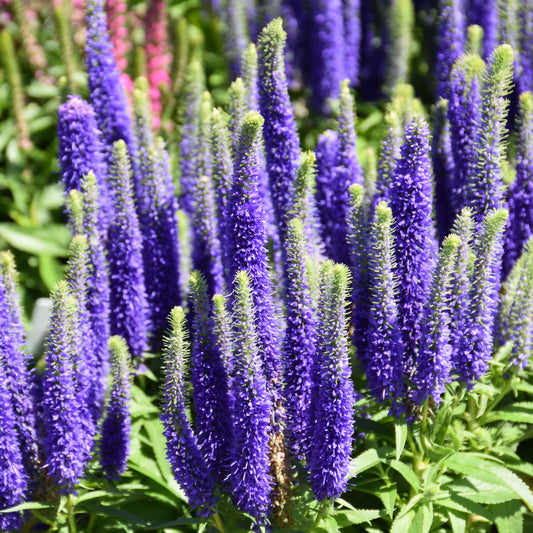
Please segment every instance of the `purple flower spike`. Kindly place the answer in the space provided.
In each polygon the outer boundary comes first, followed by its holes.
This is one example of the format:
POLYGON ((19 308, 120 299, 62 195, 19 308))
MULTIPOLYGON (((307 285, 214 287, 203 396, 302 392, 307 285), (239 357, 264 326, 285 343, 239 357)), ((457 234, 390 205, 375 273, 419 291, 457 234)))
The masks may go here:
POLYGON ((168 314, 175 304, 180 302, 180 257, 178 236, 177 201, 173 194, 173 188, 169 165, 168 156, 162 140, 158 138, 155 145, 149 149, 147 166, 148 172, 144 175, 145 188, 151 201, 146 204, 139 218, 143 237, 143 257, 145 284, 148 303, 150 330, 149 344, 153 348, 157 348, 160 344, 160 334, 165 328, 168 314))
POLYGON ((350 81, 350 87, 358 86, 360 65, 361 25, 360 14, 361 6, 360 8, 361 0, 342 0, 343 11, 344 41, 344 53, 345 75, 350 81))
POLYGON ((513 69, 513 51, 509 45, 501 45, 491 55, 485 76, 485 81, 482 96, 482 103, 479 133, 475 149, 475 171, 467 185, 467 193, 468 203, 472 207, 478 227, 482 224, 484 217, 490 210, 502 207, 503 197, 503 183, 501 173, 501 162, 503 155, 505 132, 508 106, 509 102, 506 98, 511 89, 513 69))
MULTIPOLYGON (((0 511, 23 503, 27 488, 28 480, 24 465, 18 436, 16 416, 12 406, 12 402, 9 377, 4 362, 0 358, 0 426, 2 430, 2 435, 0 439, 0 477, 0 511)), ((21 517, 19 511, 10 513, 0 513, 0 531, 20 531, 21 523, 21 517)))
POLYGON ((190 505, 198 509, 199 514, 207 517, 212 514, 216 499, 214 495, 215 482, 199 449, 196 437, 193 432, 187 415, 186 396, 186 367, 189 354, 189 346, 185 324, 186 318, 182 307, 177 307, 172 310, 170 317, 170 334, 164 339, 163 356, 163 374, 165 378, 162 401, 162 413, 160 417, 164 426, 164 434, 167 444, 167 458, 171 466, 177 482, 182 487, 188 498, 190 505))
POLYGON ((286 272, 287 286, 286 304, 287 312, 287 325, 283 345, 284 385, 284 392, 286 415, 286 434, 289 447, 294 456, 301 460, 309 448, 308 436, 310 432, 310 409, 312 386, 312 371, 316 353, 316 318, 311 299, 308 270, 306 262, 306 245, 303 225, 301 220, 293 219, 288 223, 286 272))
POLYGON ((337 133, 331 130, 327 130, 319 136, 316 149, 317 173, 316 181, 317 185, 316 200, 321 229, 322 238, 325 246, 326 255, 331 256, 334 245, 332 241, 334 225, 334 218, 333 207, 334 209, 335 165, 338 141, 337 133))
POLYGON ((450 331, 449 326, 451 309, 450 300, 454 270, 460 240, 458 236, 452 234, 444 239, 439 255, 438 263, 433 274, 432 286, 423 327, 423 336, 421 341, 414 374, 410 378, 417 387, 412 389, 415 403, 422 404, 427 398, 432 397, 436 404, 440 403, 445 386, 450 380, 451 358, 450 331))
POLYGON ((104 9, 104 0, 88 0, 86 6, 87 39, 86 44, 86 62, 91 104, 94 110, 105 153, 105 160, 109 166, 112 160, 112 151, 113 143, 120 139, 125 140, 133 160, 135 160, 136 149, 126 96, 120 80, 120 73, 116 65, 113 53, 113 46, 107 31, 106 15, 104 9))
POLYGON ((390 189, 393 174, 396 168, 397 162, 400 156, 400 151, 403 137, 400 116, 392 109, 390 109, 385 118, 388 128, 387 134, 382 143, 381 153, 378 164, 378 174, 376 182, 376 191, 374 195, 372 204, 374 208, 382 201, 390 202, 390 189))
POLYGON ((341 81, 346 78, 344 48, 343 6, 341 0, 312 0, 310 4, 313 21, 313 42, 312 83, 313 99, 317 107, 323 111, 330 112, 332 102, 338 97, 341 81))
POLYGON ((108 188, 106 183, 107 175, 107 166, 103 158, 104 154, 104 149, 99 137, 100 133, 97 128, 95 114, 92 107, 78 96, 70 96, 66 103, 59 106, 57 130, 59 143, 59 161, 61 169, 61 181, 67 194, 74 189, 80 190, 83 178, 91 171, 95 173, 101 193, 101 200, 102 230, 106 231, 111 213, 111 208, 108 188))
POLYGON ((498 315, 498 337, 499 345, 503 346, 508 340, 513 342, 510 359, 511 365, 524 369, 532 353, 533 341, 532 315, 533 309, 533 241, 531 237, 524 247, 524 251, 515 264, 503 286, 498 315))
POLYGON ((96 367, 93 377, 94 381, 96 409, 101 413, 104 392, 103 387, 109 368, 109 360, 108 341, 110 333, 109 314, 110 291, 106 258, 101 234, 98 225, 99 201, 99 191, 94 173, 90 172, 83 182, 83 216, 84 234, 88 241, 89 271, 87 305, 94 342, 93 348, 96 360, 96 367))
POLYGON ((286 34, 282 27, 282 19, 275 19, 262 30, 258 42, 259 72, 259 101, 261 114, 264 118, 264 129, 263 136, 265 143, 267 167, 269 178, 275 217, 279 231, 281 243, 283 243, 286 230, 286 217, 293 200, 296 178, 299 166, 300 148, 296 127, 288 93, 287 82, 284 69, 284 49, 286 34))
POLYGON ((16 290, 17 286, 17 273, 13 255, 10 251, 1 251, 0 256, 0 359, 1 373, 6 375, 11 401, 12 411, 26 473, 29 477, 34 477, 40 462, 36 423, 36 407, 33 399, 34 395, 33 376, 29 368, 30 358, 25 349, 26 340, 22 321, 20 305, 16 290))
POLYGON ((257 329, 267 381, 270 392, 274 392, 278 388, 280 372, 279 343, 279 334, 275 308, 272 298, 273 291, 269 274, 266 245, 267 241, 265 211, 262 197, 258 193, 259 184, 258 155, 261 128, 263 123, 262 117, 257 112, 250 112, 246 116, 241 130, 239 148, 235 164, 229 201, 227 219, 228 241, 232 263, 231 274, 235 274, 240 270, 246 270, 250 277, 256 310, 257 329))
POLYGON ((523 92, 527 90, 533 90, 533 6, 530 2, 519 3, 519 11, 518 15, 519 21, 519 61, 520 69, 519 92, 523 92))
POLYGON ((87 238, 83 235, 75 235, 70 243, 69 252, 69 259, 67 267, 67 279, 70 291, 78 303, 76 315, 75 337, 78 348, 75 352, 74 369, 77 395, 82 413, 82 420, 83 430, 86 438, 87 454, 92 450, 96 428, 101 412, 101 404, 97 396, 101 393, 101 383, 96 380, 98 364, 94 349, 95 337, 91 328, 91 320, 87 305, 89 270, 89 258, 87 238))
POLYGON ((61 489, 67 492, 73 492, 78 479, 82 476, 87 458, 85 436, 83 430, 83 424, 80 418, 80 406, 75 377, 75 364, 77 348, 75 330, 76 301, 69 293, 67 282, 59 282, 52 292, 52 314, 45 358, 46 364, 42 386, 42 406, 45 431, 44 447, 48 475, 52 478, 61 489))
POLYGON ((331 283, 326 284, 320 299, 318 325, 318 351, 314 376, 316 387, 313 415, 314 419, 314 431, 309 465, 312 490, 317 500, 339 497, 346 489, 354 429, 353 416, 355 393, 351 379, 351 370, 349 364, 347 329, 347 304, 349 277, 348 268, 344 265, 331 266, 331 283))
POLYGON ((369 323, 367 337, 367 351, 365 355, 365 370, 371 394, 379 401, 391 400, 395 403, 402 400, 405 395, 405 386, 402 379, 402 346, 398 320, 397 291, 394 276, 395 267, 394 238, 392 227, 393 222, 391 209, 384 202, 380 202, 376 208, 371 229, 371 252, 369 256, 369 293, 370 298, 369 323))
POLYGON ((461 350, 457 353, 457 359, 453 361, 453 366, 459 380, 465 382, 470 388, 487 370, 489 361, 492 355, 493 333, 493 327, 498 295, 498 287, 499 277, 495 278, 495 271, 499 271, 502 249, 501 243, 505 226, 509 214, 505 209, 491 210, 484 219, 482 228, 475 246, 476 257, 472 279, 472 284, 468 314, 461 350))
POLYGON ((452 282, 452 293, 451 300, 452 306, 450 312, 450 335, 451 353, 450 357, 452 362, 458 360, 461 356, 463 340, 467 325, 471 285, 472 281, 470 275, 470 265, 473 254, 472 245, 474 226, 474 221, 471 209, 465 207, 455 220, 452 232, 459 237, 461 241, 458 251, 452 282))
POLYGON ((481 78, 485 65, 479 56, 468 54, 459 59, 452 70, 450 80, 448 109, 447 114, 450 125, 451 143, 453 159, 455 166, 453 211, 457 215, 467 204, 467 184, 473 181, 473 177, 476 171, 476 145, 478 141, 481 116, 481 78))
POLYGON ((533 95, 530 91, 520 95, 517 128, 518 135, 517 150, 516 177, 510 186, 507 194, 509 209, 509 220, 506 235, 504 259, 504 277, 508 274, 522 252, 524 245, 533 233, 533 210, 531 209, 533 193, 533 95))
POLYGON ((131 358, 125 340, 118 336, 114 336, 109 339, 109 346, 112 376, 112 381, 110 387, 110 398, 106 408, 106 415, 102 427, 102 434, 100 446, 100 459, 103 470, 110 479, 119 479, 126 469, 130 446, 131 419, 129 403, 131 395, 130 388, 130 372, 131 358))
POLYGON ((448 89, 452 68, 455 63, 464 52, 465 40, 464 0, 441 0, 439 12, 438 44, 436 58, 436 67, 437 85, 436 94, 437 98, 448 98, 448 89))
POLYGON ((497 46, 498 28, 498 0, 469 0, 468 5, 468 25, 475 24, 480 26, 483 30, 484 37, 483 41, 484 57, 489 57, 497 46))
POLYGON ((335 261, 349 264, 349 255, 347 241, 347 223, 349 214, 350 199, 348 189, 351 184, 363 184, 363 178, 362 169, 359 163, 356 144, 355 122, 354 111, 354 102, 348 86, 348 80, 344 80, 341 85, 340 104, 338 123, 338 137, 335 164, 335 170, 332 213, 333 222, 331 257, 335 261))
POLYGON ((452 153, 450 126, 447 117, 448 101, 440 99, 433 109, 433 133, 431 151, 435 183, 435 206, 437 226, 437 234, 440 241, 448 234, 452 224, 453 218, 454 186, 454 179, 455 166, 452 153))
POLYGON ((180 178, 181 190, 180 205, 187 215, 191 217, 193 210, 192 204, 193 184, 198 172, 199 146, 200 110, 202 93, 205 89, 204 73, 202 67, 198 61, 192 61, 188 64, 183 94, 184 109, 180 141, 180 178))
POLYGON ((401 150, 401 158, 393 175, 391 186, 391 207, 395 222, 396 256, 396 275, 398 282, 398 315, 404 349, 403 360, 405 372, 410 373, 417 354, 422 333, 421 326, 425 306, 429 293, 430 276, 432 265, 434 248, 432 212, 432 183, 428 125, 420 115, 405 129, 405 142, 401 150))
POLYGON ((192 321, 193 341, 191 353, 191 382, 193 386, 193 399, 195 408, 196 420, 195 430, 199 446, 211 474, 217 481, 221 482, 225 479, 229 463, 228 450, 231 440, 231 434, 228 389, 228 378, 214 332, 214 324, 211 314, 211 303, 208 293, 208 288, 205 278, 196 270, 191 275, 189 280, 193 317, 192 321), (220 415, 225 412, 225 416, 220 415))
POLYGON ((256 311, 253 300, 253 289, 250 277, 243 271, 239 271, 235 277, 234 314, 234 376, 232 382, 234 398, 233 425, 233 440, 229 478, 235 503, 242 510, 264 523, 271 504, 272 479, 270 473, 269 445, 270 425, 270 399, 260 357, 260 342, 257 332, 256 311))
POLYGON ((120 140, 115 143, 113 153, 113 164, 110 169, 110 183, 112 183, 114 215, 109 231, 108 255, 110 288, 110 313, 113 318, 111 322, 111 334, 121 336, 126 342, 133 357, 140 358, 147 345, 147 317, 148 313, 142 253, 143 245, 134 201, 131 169, 126 144, 120 140))

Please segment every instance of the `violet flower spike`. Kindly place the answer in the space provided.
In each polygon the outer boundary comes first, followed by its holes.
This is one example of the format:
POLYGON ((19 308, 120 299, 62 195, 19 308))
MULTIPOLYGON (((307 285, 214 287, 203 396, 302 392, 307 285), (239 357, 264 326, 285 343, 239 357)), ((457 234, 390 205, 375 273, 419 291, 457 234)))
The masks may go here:
POLYGON ((453 286, 453 276, 460 240, 458 236, 452 234, 445 238, 441 246, 437 265, 433 273, 432 285, 423 327, 423 334, 414 372, 410 377, 416 386, 412 388, 415 401, 420 405, 430 397, 439 405, 446 383, 450 382, 451 357, 450 331, 449 327, 451 308, 451 290, 453 286))
POLYGON ((425 304, 429 295, 430 276, 434 250, 432 211, 432 197, 431 168, 428 127, 426 121, 419 115, 405 129, 405 142, 401 150, 401 158, 393 175, 391 186, 391 208, 395 223, 396 276, 398 281, 398 319, 404 347, 403 361, 404 371, 409 374, 415 361, 422 333, 421 327, 425 304))
POLYGON ((101 223, 102 231, 106 232, 111 214, 111 207, 107 182, 107 165, 103 158, 104 154, 104 149, 100 140, 100 133, 97 128, 95 115, 92 106, 76 95, 70 96, 67 101, 58 107, 58 119, 57 130, 59 145, 60 180, 64 187, 66 195, 73 189, 80 190, 83 178, 92 170, 96 177, 101 194, 101 223))
POLYGON ((96 367, 94 375, 95 399, 97 409, 101 410, 103 398, 103 383, 109 367, 109 354, 107 345, 109 336, 109 304, 110 292, 108 277, 108 268, 101 234, 98 224, 99 204, 99 189, 94 175, 91 171, 85 178, 82 184, 83 192, 83 221, 84 229, 83 234, 87 237, 89 260, 89 271, 87 305, 93 334, 94 344, 93 348, 96 359, 96 367))
POLYGON ((471 209, 466 206, 455 220, 452 231, 460 238, 460 242, 453 274, 451 294, 450 325, 449 323, 451 351, 450 357, 452 364, 462 357, 461 352, 463 348, 464 337, 467 327, 474 255, 472 248, 474 221, 471 209))
POLYGON ((437 85, 436 94, 437 98, 448 98, 448 89, 452 67, 463 53, 465 46, 465 34, 466 32, 464 14, 464 8, 465 0, 439 0, 438 41, 435 64, 436 68, 437 85))
POLYGON ((45 429, 44 448, 48 474, 62 490, 72 493, 76 484, 83 473, 87 458, 85 454, 85 439, 80 418, 80 407, 76 388, 74 362, 76 357, 75 352, 74 310, 77 305, 75 299, 70 295, 67 282, 59 282, 52 291, 52 313, 45 357, 46 363, 42 386, 42 409, 45 429))
POLYGON ((110 291, 110 313, 113 318, 110 325, 110 335, 121 335, 127 345, 133 358, 140 358, 147 346, 147 326, 148 314, 143 262, 143 244, 134 200, 131 168, 126 144, 120 140, 115 143, 113 151, 113 164, 110 169, 110 181, 112 185, 114 210, 115 215, 109 229, 108 255, 110 291))
MULTIPOLYGON (((120 80, 120 73, 117 67, 113 53, 113 46, 107 31, 107 24, 104 9, 104 0, 88 0, 86 6, 86 22, 87 26, 86 51, 86 63, 91 104, 95 113, 97 126, 100 131, 104 150, 104 158, 107 164, 111 164, 113 143, 117 140, 121 139, 125 141, 134 161, 136 150, 126 96, 120 80)), ((138 170, 134 168, 134 174, 137 175, 138 170)))
POLYGON ((363 181, 362 169, 358 160, 356 141, 354 108, 354 101, 348 86, 348 79, 342 82, 340 93, 340 107, 338 121, 338 137, 335 164, 335 173, 333 195, 332 217, 334 221, 332 240, 331 258, 335 261, 349 264, 349 255, 347 243, 347 223, 349 215, 350 200, 348 191, 349 185, 358 184, 362 185, 363 181))
POLYGON ((118 336, 114 336, 109 339, 109 345, 112 381, 110 387, 110 397, 106 407, 106 413, 102 427, 102 435, 100 445, 100 460, 103 470, 108 478, 118 480, 126 470, 130 447, 131 419, 129 403, 131 396, 130 371, 131 359, 125 340, 118 336))
POLYGON ((392 212, 385 202, 380 202, 376 208, 371 227, 368 268, 369 272, 369 309, 366 353, 364 359, 364 367, 371 393, 378 401, 389 400, 398 406, 406 395, 405 385, 402 379, 402 343, 398 320, 397 285, 394 274, 396 268, 392 212))
POLYGON ((214 494, 215 482, 210 474, 205 461, 199 449, 196 437, 193 432, 187 415, 186 398, 186 368, 189 355, 189 346, 188 337, 185 325, 186 318, 182 307, 176 307, 170 313, 170 334, 164 339, 163 352, 163 368, 164 382, 162 394, 162 413, 160 417, 164 426, 163 432, 167 442, 167 457, 177 482, 184 490, 192 507, 197 508, 200 515, 207 517, 213 514, 216 498, 214 494))
POLYGON ((101 413, 101 383, 96 380, 98 364, 94 347, 96 339, 91 327, 91 319, 88 307, 88 286, 90 262, 89 255, 89 247, 87 239, 84 235, 75 235, 70 243, 69 254, 66 276, 71 294, 76 298, 77 306, 74 319, 75 323, 75 338, 77 347, 74 362, 74 375, 80 407, 83 415, 82 420, 83 431, 86 436, 87 453, 91 452, 93 445, 93 440, 101 413))
POLYGON ((231 431, 228 389, 228 377, 214 333, 214 322, 211 315, 211 304, 206 281, 200 272, 194 271, 189 278, 190 294, 193 315, 192 322, 193 342, 191 352, 191 382, 193 386, 193 398, 196 417, 195 432, 198 440, 198 444, 211 475, 219 482, 224 482, 229 464, 228 450, 231 445, 231 431))
POLYGON ((347 311, 346 307, 349 288, 349 271, 345 265, 335 265, 332 269, 331 285, 322 299, 323 307, 319 308, 318 333, 318 353, 315 377, 317 387, 314 413, 314 433, 311 454, 309 463, 310 477, 313 493, 318 500, 339 497, 346 489, 354 429, 353 414, 355 396, 349 363, 347 331, 347 311))
POLYGON ((369 225, 364 204, 364 188, 359 184, 354 184, 349 187, 350 203, 350 210, 347 223, 348 229, 347 237, 351 260, 350 263, 352 275, 357 282, 353 284, 352 295, 353 309, 352 314, 353 336, 353 344, 355 345, 358 359, 366 366, 366 335, 368 330, 369 308, 369 274, 368 269, 369 255, 368 251, 369 225))
POLYGON ((509 218, 505 241, 503 271, 504 277, 508 274, 522 252, 524 245, 533 233, 533 211, 531 207, 531 200, 533 193, 533 95, 530 91, 519 95, 519 108, 517 124, 518 139, 517 143, 516 168, 516 177, 509 187, 507 194, 507 198, 509 209, 509 218))
POLYGON ((440 99, 433 109, 433 131, 431 151, 434 175, 435 187, 435 207, 437 226, 437 236, 441 242, 449 232, 452 225, 453 215, 455 165, 452 152, 450 125, 447 117, 448 101, 440 99))
POLYGON ((259 185, 258 152, 261 128, 264 120, 257 112, 251 112, 246 115, 241 131, 238 154, 234 168, 234 172, 228 207, 227 223, 229 251, 228 256, 232 258, 231 275, 235 274, 240 270, 246 270, 250 277, 256 311, 257 329, 265 374, 270 392, 275 394, 279 383, 280 371, 279 348, 279 334, 275 308, 272 297, 273 291, 268 269, 268 263, 266 245, 267 241, 265 215, 263 199, 258 192, 259 185))
POLYGON ((362 34, 360 13, 361 7, 361 0, 342 0, 343 14, 344 53, 345 75, 350 81, 350 87, 356 87, 359 81, 360 59, 360 47, 362 34))
POLYGON ((346 78, 345 61, 345 37, 343 23, 343 2, 339 0, 312 0, 310 4, 313 28, 313 57, 311 77, 312 81, 312 98, 317 108, 326 113, 331 112, 331 105, 338 96, 341 82, 346 78))
POLYGON ((320 223, 322 239, 324 242, 326 255, 331 257, 334 246, 333 239, 335 221, 334 204, 335 180, 336 174, 335 169, 335 165, 338 141, 337 133, 331 130, 325 130, 319 137, 315 152, 316 153, 317 171, 316 182, 317 186, 316 197, 316 202, 320 223))
POLYGON ((491 210, 484 219, 481 232, 475 245, 476 257, 472 279, 472 287, 470 295, 470 302, 465 333, 463 337, 463 344, 454 363, 454 368, 459 380, 465 382, 470 389, 476 381, 484 375, 488 368, 488 362, 492 355, 493 333, 493 327, 498 297, 497 290, 499 279, 495 279, 495 271, 501 260, 502 247, 501 243, 508 213, 505 209, 491 210))
POLYGON ((234 376, 232 382, 234 400, 233 423, 233 440, 229 478, 234 500, 239 509, 258 519, 261 523, 265 523, 271 504, 271 494, 273 482, 270 472, 269 445, 271 402, 260 356, 260 342, 257 332, 256 310, 253 301, 253 289, 250 277, 243 271, 239 271, 235 277, 234 314, 234 376))
POLYGON ((478 141, 481 118, 481 77, 486 66, 478 55, 467 54, 458 60, 452 69, 449 87, 449 97, 447 114, 450 125, 451 144, 453 159, 455 167, 453 206, 454 214, 458 214, 468 204, 467 193, 467 184, 473 181, 476 171, 476 146, 478 141))
POLYGON ((287 326, 283 343, 284 392, 286 415, 286 435, 289 448, 294 456, 301 460, 308 451, 310 444, 307 440, 310 430, 310 410, 313 366, 316 355, 316 315, 312 304, 306 260, 306 243, 303 222, 296 218, 289 221, 287 237, 286 281, 287 285, 286 303, 287 313, 287 326))
MULTIPOLYGON (((2 474, 0 478, 0 511, 23 503, 27 491, 28 479, 22 456, 17 428, 17 420, 12 404, 9 375, 7 374, 4 361, 0 358, 0 422, 2 430, 2 436, 0 440, 0 470, 2 474)), ((0 531, 19 531, 22 524, 20 511, 9 513, 0 513, 0 531)))
POLYGON ((286 217, 293 199, 296 178, 299 166, 300 146, 292 109, 289 97, 286 77, 284 69, 284 57, 283 52, 286 39, 286 34, 282 27, 282 19, 275 19, 262 30, 258 42, 259 72, 259 98, 260 110, 264 120, 264 129, 263 136, 265 144, 267 167, 276 223, 279 229, 280 240, 283 245, 287 222, 286 217))
POLYGON ((0 256, 0 364, 2 368, 2 373, 6 375, 12 411, 26 475, 35 479, 40 460, 36 422, 36 406, 33 399, 35 391, 34 377, 30 367, 30 358, 26 350, 26 339, 22 319, 19 298, 17 292, 17 273, 13 255, 10 251, 1 251, 0 256))
POLYGON ((503 183, 501 173, 501 162, 503 153, 508 103, 506 97, 511 89, 513 70, 513 51, 509 45, 501 45, 491 55, 485 76, 485 82, 482 94, 482 101, 480 127, 476 145, 475 171, 467 185, 467 196, 469 204, 473 209, 478 227, 482 224, 483 219, 489 210, 503 207, 503 183))

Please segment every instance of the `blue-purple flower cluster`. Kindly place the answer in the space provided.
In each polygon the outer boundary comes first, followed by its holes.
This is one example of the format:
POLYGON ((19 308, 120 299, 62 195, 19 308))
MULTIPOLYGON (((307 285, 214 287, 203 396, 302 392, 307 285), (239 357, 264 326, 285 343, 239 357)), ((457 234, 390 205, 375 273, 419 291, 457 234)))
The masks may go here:
MULTIPOLYGON (((67 279, 54 287, 44 373, 34 372, 25 351, 12 255, 0 253, 0 471, 0 509, 16 505, 47 485, 71 494, 95 455, 106 477, 117 480, 126 468, 130 434, 130 369, 148 349, 163 352, 162 419, 169 463, 190 504, 206 517, 214 513, 220 498, 229 498, 258 525, 282 525, 298 473, 318 500, 338 497, 346 490, 354 430, 354 408, 358 394, 351 379, 353 359, 364 376, 364 392, 389 406, 393 415, 417 416, 423 403, 439 404, 447 385, 456 379, 471 389, 487 371, 495 348, 512 342, 509 366, 518 372, 532 352, 533 268, 533 97, 530 91, 532 49, 524 34, 531 29, 531 13, 512 17, 521 28, 499 25, 492 10, 472 1, 442 0, 438 13, 437 98, 431 128, 411 87, 405 84, 413 3, 394 0, 385 21, 382 2, 337 1, 281 2, 288 21, 288 41, 280 19, 271 20, 257 37, 257 49, 246 41, 254 34, 253 12, 241 2, 228 3, 227 19, 233 69, 244 76, 231 83, 228 110, 214 108, 201 64, 195 59, 188 66, 182 97, 184 105, 179 144, 179 187, 175 187, 170 158, 162 139, 154 135, 145 81, 137 80, 130 104, 125 97, 106 32, 102 0, 87 1, 87 65, 91 103, 73 94, 58 109, 59 160, 72 238, 67 279), (390 96, 377 172, 360 164, 352 87, 360 83, 363 94, 380 86, 390 96), (289 90, 309 79, 315 106, 334 115, 312 152, 302 152, 289 90), (512 79, 520 90, 516 115, 516 178, 507 186, 508 167, 503 164, 512 79), (482 46, 468 39, 467 24, 477 23, 485 30, 482 46), (189 393, 195 417, 188 413, 189 393), (302 51, 313 49, 313 61, 302 51)), ((0 529, 18 529, 21 517, 15 512, 0 514, 0 529)))

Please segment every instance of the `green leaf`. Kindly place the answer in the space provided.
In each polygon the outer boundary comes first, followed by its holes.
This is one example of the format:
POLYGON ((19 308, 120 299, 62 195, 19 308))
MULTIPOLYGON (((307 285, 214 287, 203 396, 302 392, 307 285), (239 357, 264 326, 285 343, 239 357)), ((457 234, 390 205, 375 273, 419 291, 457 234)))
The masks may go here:
POLYGON ((480 516, 493 523, 493 518, 492 513, 482 506, 478 504, 460 496, 459 494, 451 492, 447 497, 441 497, 435 500, 435 504, 442 506, 449 510, 457 511, 469 514, 475 514, 480 516))
POLYGON ((418 492, 420 489, 419 481, 416 475, 413 470, 404 463, 393 459, 387 462, 392 468, 402 475, 403 478, 412 486, 414 490, 418 492))
POLYGON ((339 533, 339 528, 335 519, 333 516, 329 516, 322 519, 318 526, 314 531, 318 532, 335 533, 339 533))
POLYGON ((158 418, 154 418, 144 422, 144 426, 148 434, 159 469, 166 480, 173 478, 169 463, 168 462, 166 456, 166 441, 163 435, 163 428, 162 424, 158 418))
POLYGON ((0 513, 14 512, 27 510, 38 509, 52 509, 56 506, 52 503, 38 502, 27 502, 6 509, 0 510, 0 513))
POLYGON ((429 502, 425 501, 417 508, 412 522, 409 529, 409 533, 429 533, 431 526, 433 522, 433 505, 429 502))
POLYGON ((377 494, 377 495, 382 501, 386 511, 388 515, 392 518, 394 511, 396 501, 397 491, 397 487, 396 483, 392 483, 391 485, 382 487, 377 494))
POLYGON ((457 511, 452 511, 451 508, 448 512, 448 516, 450 520, 450 523, 452 527, 452 533, 465 533, 466 529, 466 520, 468 515, 466 515, 457 511))
POLYGON ((396 419, 395 420, 394 424, 395 428, 395 432, 396 454, 396 460, 399 460, 403 452, 405 445, 407 437, 407 426, 406 422, 404 418, 396 419))
POLYGON ((153 524, 151 523, 139 528, 135 528, 138 530, 152 530, 161 531, 166 528, 172 528, 176 526, 185 525, 192 525, 205 523, 207 519, 199 518, 182 518, 166 522, 153 524))
POLYGON ((347 527, 351 525, 363 523, 369 523, 380 516, 380 511, 372 509, 361 509, 355 510, 349 509, 347 510, 338 510, 335 514, 335 516, 337 523, 340 527, 347 527))
POLYGON ((64 269, 57 258, 44 254, 39 256, 39 272, 40 276, 48 290, 51 290, 56 283, 64 277, 64 269))
POLYGON ((111 506, 98 504, 82 503, 81 506, 91 513, 101 516, 107 516, 115 518, 123 522, 142 526, 146 526, 146 523, 139 517, 126 511, 120 509, 115 506, 111 506))
POLYGON ((449 519, 452 529, 452 533, 465 533, 466 529, 466 519, 468 515, 452 510, 449 510, 448 513, 449 519))
POLYGON ((351 461, 350 468, 350 475, 353 477, 374 466, 385 460, 392 450, 391 448, 376 448, 374 449, 370 449, 365 451, 351 461))
POLYGON ((452 411, 450 403, 445 403, 439 410, 435 419, 433 423, 432 430, 432 440, 437 444, 441 444, 443 443, 448 431, 452 416, 452 411))
POLYGON ((497 421, 504 421, 528 424, 533 424, 533 402, 517 402, 501 408, 498 411, 492 412, 482 419, 484 424, 488 424, 497 421))
POLYGON ((24 228, 12 223, 0 223, 0 237, 4 239, 12 247, 25 252, 36 255, 48 255, 60 257, 65 257, 69 254, 67 249, 70 238, 70 233, 68 229, 62 225, 51 225, 43 228, 35 229, 24 228))
POLYGON ((458 493, 463 497, 475 502, 485 504, 496 504, 516 499, 516 494, 511 490, 500 484, 489 483, 473 478, 468 477, 464 479, 457 480, 445 487, 458 493))
POLYGON ((405 533, 409 531, 415 516, 416 512, 412 509, 403 515, 399 514, 393 522, 389 533, 405 533))
POLYGON ((514 500, 502 503, 491 506, 494 515, 494 519, 499 533, 521 533, 523 530, 523 515, 521 511, 522 505, 520 500, 514 500))

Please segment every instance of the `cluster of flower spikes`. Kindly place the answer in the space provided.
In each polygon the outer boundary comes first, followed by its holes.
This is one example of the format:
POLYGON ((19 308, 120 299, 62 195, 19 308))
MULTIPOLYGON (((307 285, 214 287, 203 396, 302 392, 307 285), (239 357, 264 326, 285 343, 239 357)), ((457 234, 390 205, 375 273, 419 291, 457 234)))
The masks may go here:
MULTIPOLYGON (((87 305, 87 284, 89 271, 88 238, 84 235, 76 235, 71 244, 67 280, 58 282, 51 293, 51 316, 44 357, 45 363, 44 370, 38 370, 25 348, 25 338, 16 288, 16 272, 13 257, 9 251, 0 253, 0 297, 2 328, 0 344, 1 385, 0 389, 3 429, 0 439, 0 459, 2 470, 0 493, 0 509, 10 508, 47 491, 72 493, 93 455, 98 455, 105 474, 111 477, 119 477, 124 470, 129 448, 129 372, 130 356, 124 341, 119 337, 110 339, 111 359, 113 375, 109 402, 102 417, 101 396, 104 384, 95 370, 98 366, 94 359, 87 305), (96 436, 101 417, 103 421, 99 451, 95 450, 96 436)), ((21 515, 15 512, 0 514, 0 529, 8 531, 20 529, 21 515)))
MULTIPOLYGON (((188 281, 191 340, 189 345, 183 310, 177 307, 171 314, 172 333, 164 343, 165 377, 163 415, 169 458, 177 480, 200 513, 209 516, 224 493, 259 524, 285 522, 290 512, 288 496, 294 489, 294 465, 305 472, 317 499, 337 497, 346 489, 353 434, 353 408, 356 395, 350 377, 347 303, 350 277, 347 266, 324 260, 314 190, 315 158, 313 153, 301 153, 284 70, 284 32, 279 19, 271 22, 259 36, 256 59, 254 47, 248 49, 244 65, 260 65, 258 69, 249 68, 246 79, 234 81, 233 90, 245 98, 234 99, 228 120, 222 110, 211 110, 211 102, 203 87, 203 76, 198 63, 191 64, 185 89, 188 119, 182 132, 180 164, 186 187, 183 207, 191 222, 193 236, 192 263, 195 269, 188 281), (271 279, 267 246, 273 228, 283 246, 280 275, 286 315, 281 312, 282 304, 271 279), (188 358, 195 416, 194 425, 187 417, 185 391, 188 358), (220 262, 223 274, 222 283, 218 282, 210 265, 220 262), (276 198, 273 227, 269 215, 269 195, 276 198), (261 115, 252 107, 255 90, 261 115), (220 411, 230 414, 221 420, 220 411)), ((343 87, 348 119, 341 127, 338 162, 350 166, 355 148, 351 94, 343 87)), ((349 211, 348 196, 338 200, 345 214, 349 211)), ((334 229, 346 238, 339 223, 334 229)))

